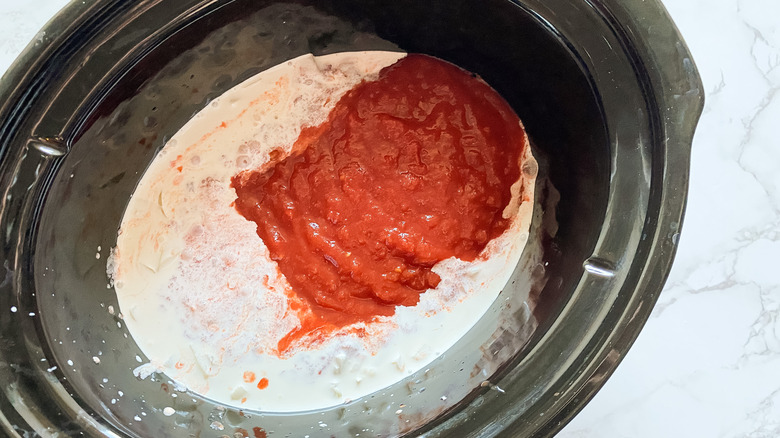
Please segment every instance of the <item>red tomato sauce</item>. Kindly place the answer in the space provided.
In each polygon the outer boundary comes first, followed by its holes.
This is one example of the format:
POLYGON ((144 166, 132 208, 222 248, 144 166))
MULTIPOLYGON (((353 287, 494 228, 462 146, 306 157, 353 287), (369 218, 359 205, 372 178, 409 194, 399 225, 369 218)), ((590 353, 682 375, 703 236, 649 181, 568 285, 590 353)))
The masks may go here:
POLYGON ((302 326, 280 341, 279 350, 284 351, 302 337, 316 340, 350 324, 394 313, 396 306, 414 306, 423 292, 438 285, 440 277, 430 269, 438 262, 453 256, 466 261, 475 260, 491 238, 499 236, 510 223, 501 216, 511 197, 510 187, 520 176, 519 162, 526 135, 516 114, 494 90, 473 75, 453 65, 425 55, 409 55, 381 71, 377 80, 359 84, 341 98, 322 125, 303 128, 291 155, 262 170, 245 171, 233 177, 232 184, 238 195, 234 205, 240 214, 257 224, 257 232, 293 289, 302 326))

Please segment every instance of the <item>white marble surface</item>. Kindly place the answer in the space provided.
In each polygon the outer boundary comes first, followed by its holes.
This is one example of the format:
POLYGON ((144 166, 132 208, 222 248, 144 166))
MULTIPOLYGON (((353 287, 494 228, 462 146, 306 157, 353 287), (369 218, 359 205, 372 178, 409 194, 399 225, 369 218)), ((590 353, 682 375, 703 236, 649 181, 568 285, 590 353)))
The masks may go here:
POLYGON ((704 85, 706 105, 693 142, 689 199, 678 252, 669 280, 648 323, 618 369, 592 401, 559 436, 570 438, 600 437, 721 437, 780 438, 780 219, 780 142, 777 134, 780 123, 780 0, 666 0, 666 6, 682 33, 696 61, 704 85))
MULTIPOLYGON (((559 436, 567 438, 717 437, 780 438, 780 226, 780 143, 777 132, 780 125, 780 0, 665 0, 665 4, 681 30, 693 54, 703 79, 707 102, 693 145, 689 201, 678 255, 666 287, 650 319, 633 348, 605 387, 559 436)), ((62 0, 0 0, 0 71, 4 71, 30 39, 36 38, 40 28, 66 1, 62 0)))

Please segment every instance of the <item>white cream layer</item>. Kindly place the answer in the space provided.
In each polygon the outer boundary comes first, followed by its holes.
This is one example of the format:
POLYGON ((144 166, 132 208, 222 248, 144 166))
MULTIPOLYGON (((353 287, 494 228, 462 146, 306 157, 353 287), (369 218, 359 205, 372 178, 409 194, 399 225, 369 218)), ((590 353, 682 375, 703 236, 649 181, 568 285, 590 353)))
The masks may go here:
MULTIPOLYGON (((479 261, 469 262, 449 258, 433 268, 443 278, 438 287, 423 294, 416 307, 398 307, 394 316, 363 326, 371 336, 339 335, 315 349, 303 349, 284 359, 271 354, 279 340, 299 323, 294 312, 288 312, 286 291, 290 288, 256 232, 255 225, 238 214, 232 204, 236 196, 229 179, 242 170, 259 168, 269 163, 272 150, 288 155, 303 126, 314 126, 324 122, 340 96, 363 80, 372 80, 380 70, 406 55, 394 52, 350 52, 317 57, 305 55, 262 72, 225 93, 205 107, 168 142, 147 170, 128 204, 108 267, 128 329, 150 362, 135 371, 142 378, 152 372, 163 372, 176 382, 215 401, 245 409, 281 412, 302 411, 328 407, 375 392, 424 367, 456 342, 482 316, 506 284, 527 241, 533 201, 516 204, 519 199, 533 200, 534 173, 513 187, 515 198, 503 215, 514 218, 505 234, 491 241, 479 261), (256 385, 261 378, 268 378, 268 387, 260 390, 256 385)), ((521 164, 537 168, 528 147, 521 164)))

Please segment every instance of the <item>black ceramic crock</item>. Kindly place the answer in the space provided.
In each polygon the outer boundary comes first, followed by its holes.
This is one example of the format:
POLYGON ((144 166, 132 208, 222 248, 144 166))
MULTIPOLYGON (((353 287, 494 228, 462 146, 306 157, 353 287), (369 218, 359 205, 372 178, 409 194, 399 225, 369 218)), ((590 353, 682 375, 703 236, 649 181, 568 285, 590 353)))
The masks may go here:
MULTIPOLYGON (((658 297, 673 260, 685 205, 691 138, 703 104, 702 86, 689 52, 662 5, 656 0, 498 0, 468 1, 304 0, 284 2, 265 0, 145 0, 72 2, 46 26, 44 37, 31 44, 0 81, 0 273, 0 431, 9 436, 129 436, 133 437, 310 436, 550 436, 564 426, 601 387, 634 341, 658 297), (124 328, 113 290, 106 287, 105 256, 115 243, 118 225, 132 190, 159 149, 202 105, 255 73, 302 54, 374 49, 428 53, 477 73, 502 94, 518 113, 547 165, 549 181, 561 194, 554 212, 558 228, 544 243, 544 286, 533 314, 534 327, 474 328, 488 334, 478 343, 460 342, 424 374, 360 400, 318 412, 283 414, 227 409, 194 394, 178 393, 163 375, 138 382, 130 372, 144 356, 124 328), (490 354, 501 361, 489 375, 474 377, 474 368, 490 354), (449 403, 438 404, 444 389, 461 395, 449 403), (400 399, 412 414, 400 417, 396 412, 400 399), (167 405, 177 409, 172 417, 161 414, 167 405)), ((511 297, 524 275, 520 268, 501 295, 511 297)), ((512 314, 497 305, 486 317, 512 314)))

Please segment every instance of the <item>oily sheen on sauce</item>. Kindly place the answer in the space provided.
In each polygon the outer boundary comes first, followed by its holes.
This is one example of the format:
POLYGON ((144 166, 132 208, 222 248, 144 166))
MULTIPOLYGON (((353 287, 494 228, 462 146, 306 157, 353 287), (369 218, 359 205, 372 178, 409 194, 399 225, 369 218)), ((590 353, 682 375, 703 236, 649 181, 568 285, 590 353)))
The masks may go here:
POLYGON ((279 341, 278 349, 283 352, 296 342, 321 338, 344 326, 394 314, 396 306, 414 306, 423 292, 438 285, 441 277, 430 270, 435 264, 452 256, 469 262, 479 256, 489 240, 506 231, 509 221, 501 215, 512 197, 510 189, 520 175, 519 160, 527 139, 519 120, 507 103, 483 81, 452 64, 424 55, 410 55, 381 71, 377 80, 360 83, 340 99, 322 125, 304 128, 293 147, 293 154, 263 169, 242 171, 231 179, 237 195, 235 207, 243 216, 257 224, 257 231, 302 304, 297 310, 302 324, 279 341))

